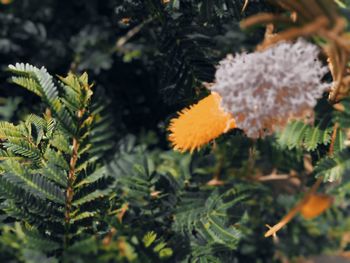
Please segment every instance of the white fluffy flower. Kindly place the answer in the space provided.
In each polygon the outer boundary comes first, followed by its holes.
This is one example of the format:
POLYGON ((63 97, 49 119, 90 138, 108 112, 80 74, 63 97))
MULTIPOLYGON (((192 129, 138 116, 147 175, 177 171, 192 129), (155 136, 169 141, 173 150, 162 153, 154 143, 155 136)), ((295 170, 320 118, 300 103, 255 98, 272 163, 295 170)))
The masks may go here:
POLYGON ((238 128, 243 129, 249 137, 257 138, 273 132, 276 128, 284 126, 290 118, 304 118, 306 113, 310 112, 316 104, 318 99, 331 85, 320 81, 328 70, 318 59, 319 50, 318 47, 303 40, 299 39, 294 43, 283 42, 261 52, 256 52, 248 54, 239 54, 234 57, 230 55, 225 59, 220 62, 216 72, 216 81, 211 89, 221 95, 222 99, 221 105, 225 111, 233 114, 238 128))

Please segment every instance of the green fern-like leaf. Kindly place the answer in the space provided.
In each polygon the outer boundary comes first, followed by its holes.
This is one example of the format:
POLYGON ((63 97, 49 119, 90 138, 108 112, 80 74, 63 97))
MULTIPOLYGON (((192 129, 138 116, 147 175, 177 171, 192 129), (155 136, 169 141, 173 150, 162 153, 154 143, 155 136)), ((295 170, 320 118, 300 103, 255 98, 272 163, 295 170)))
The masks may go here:
POLYGON ((143 240, 142 240, 145 246, 145 247, 149 247, 156 239, 157 238, 157 234, 154 232, 153 231, 146 233, 146 234, 143 238, 143 240))
POLYGON ((30 194, 30 192, 23 191, 23 189, 15 185, 14 185, 3 177, 0 177, 0 181, 1 197, 7 200, 11 200, 16 203, 24 205, 27 209, 35 214, 37 214, 37 218, 40 220, 41 217, 47 218, 48 220, 52 220, 56 221, 58 219, 52 219, 58 214, 58 210, 53 207, 51 203, 48 203, 41 199, 39 199, 30 194))
POLYGON ((16 65, 10 65, 9 68, 12 72, 21 76, 26 76, 31 78, 34 80, 31 82, 26 82, 27 85, 23 86, 23 83, 17 82, 21 86, 35 93, 41 97, 48 105, 54 113, 56 118, 60 120, 62 126, 70 133, 75 135, 76 129, 76 125, 71 115, 62 103, 57 88, 53 82, 52 76, 48 73, 44 67, 40 68, 40 69, 30 65, 21 63, 16 63, 16 65), (28 87, 28 85, 32 84, 34 83, 36 84, 28 87))
POLYGON ((29 158, 35 161, 36 161, 40 160, 41 156, 41 154, 39 150, 32 144, 22 139, 11 139, 11 141, 3 143, 3 146, 9 151, 18 155, 29 158))
POLYGON ((30 114, 21 122, 17 125, 5 122, 0 122, 0 188, 0 205, 6 215, 32 227, 31 231, 25 234, 31 239, 32 247, 45 252, 51 251, 63 255, 67 251, 67 246, 85 239, 85 234, 90 233, 94 228, 94 223, 103 209, 104 203, 115 188, 115 184, 104 166, 107 154, 113 147, 113 136, 110 131, 113 123, 111 116, 107 114, 107 105, 101 97, 95 99, 86 73, 81 76, 71 74, 57 81, 43 68, 37 68, 27 64, 18 64, 9 67, 11 72, 16 75, 12 80, 19 85, 41 97, 43 104, 48 110, 41 116, 30 114), (45 240, 48 232, 51 239, 45 240))
POLYGON ((112 188, 106 188, 108 189, 100 190, 96 190, 74 201, 73 201, 72 205, 77 207, 87 203, 95 200, 99 198, 104 198, 102 197, 108 196, 108 194, 112 192, 112 188))
POLYGON ((308 125, 302 122, 296 121, 294 121, 289 123, 285 129, 279 134, 278 139, 279 144, 284 147, 293 148, 302 145, 304 140, 305 134, 309 127, 308 125))
POLYGON ((349 128, 350 126, 350 98, 346 98, 342 100, 338 103, 342 106, 343 109, 340 111, 335 111, 334 116, 336 120, 339 124, 341 128, 349 128))
POLYGON ((338 152, 344 149, 345 149, 346 145, 345 147, 346 134, 343 129, 339 128, 336 132, 336 135, 334 143, 334 152, 338 152))
POLYGON ((321 144, 325 145, 329 144, 331 137, 332 129, 323 123, 320 124, 314 127, 310 125, 300 121, 291 121, 284 129, 282 132, 278 133, 278 142, 282 147, 286 147, 290 149, 295 148, 303 148, 308 151, 312 151, 316 149, 321 144))
POLYGON ((238 242, 242 235, 241 231, 234 226, 228 214, 228 210, 233 208, 241 201, 247 198, 246 193, 237 193, 233 188, 220 195, 216 190, 208 196, 202 195, 198 193, 194 193, 188 196, 184 196, 177 209, 175 217, 176 218, 174 228, 185 235, 190 235, 189 237, 194 243, 195 248, 198 241, 203 239, 207 248, 214 249, 218 244, 220 248, 233 249, 237 247, 238 242))
POLYGON ((0 138, 3 139, 20 138, 22 137, 22 134, 20 130, 14 125, 10 123, 4 122, 0 122, 0 138))
POLYGON ((344 175, 349 171, 350 167, 350 152, 348 148, 347 148, 339 152, 336 152, 333 156, 329 157, 326 157, 320 161, 317 165, 315 169, 315 173, 317 177, 319 177, 323 176, 325 182, 326 181, 333 182, 339 180, 341 180, 344 175))
POLYGON ((8 171, 3 174, 4 179, 9 181, 22 187, 26 190, 32 193, 32 194, 41 198, 46 198, 53 201, 63 204, 65 199, 63 191, 52 183, 39 174, 30 174, 20 166, 17 162, 11 161, 7 161, 2 164, 4 171, 8 171))

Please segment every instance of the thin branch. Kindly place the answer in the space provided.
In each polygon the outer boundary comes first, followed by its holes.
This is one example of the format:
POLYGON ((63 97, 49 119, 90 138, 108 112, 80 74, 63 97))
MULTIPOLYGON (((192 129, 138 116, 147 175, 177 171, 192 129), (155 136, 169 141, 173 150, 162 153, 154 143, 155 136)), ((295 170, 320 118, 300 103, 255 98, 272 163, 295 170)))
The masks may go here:
POLYGON ((270 181, 283 180, 287 180, 292 177, 288 174, 269 174, 271 175, 263 176, 259 177, 258 180, 263 182, 270 181))
POLYGON ((153 20, 153 17, 152 17, 150 18, 149 18, 140 24, 136 26, 127 32, 126 35, 118 39, 115 46, 116 49, 120 49, 123 46, 133 37, 140 32, 145 25, 149 23, 153 20))
POLYGON ((331 137, 331 141, 329 149, 329 153, 327 154, 332 155, 333 155, 334 149, 335 139, 336 141, 337 129, 339 128, 339 124, 337 123, 335 123, 333 129, 332 135, 331 137))
POLYGON ((249 3, 249 0, 245 0, 244 3, 243 7, 242 8, 241 13, 243 13, 246 9, 249 3))
POLYGON ((291 40, 301 36, 308 36, 318 32, 323 27, 327 26, 329 22, 327 18, 322 16, 316 19, 312 22, 302 27, 292 27, 284 31, 279 33, 263 42, 261 45, 263 49, 264 49, 280 41, 282 41, 291 40))
POLYGON ((279 15, 268 13, 259 13, 259 14, 252 16, 249 17, 245 19, 240 22, 240 27, 244 29, 245 29, 254 25, 261 24, 268 24, 274 22, 280 22, 290 24, 292 23, 292 20, 288 17, 284 15, 279 15))

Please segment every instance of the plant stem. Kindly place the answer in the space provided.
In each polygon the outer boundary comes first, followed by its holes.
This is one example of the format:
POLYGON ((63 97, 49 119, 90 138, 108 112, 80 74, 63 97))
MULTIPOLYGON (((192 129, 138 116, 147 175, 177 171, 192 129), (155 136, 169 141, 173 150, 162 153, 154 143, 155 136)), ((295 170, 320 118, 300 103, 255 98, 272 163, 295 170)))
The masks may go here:
POLYGON ((328 153, 330 156, 333 155, 334 150, 334 146, 337 134, 337 130, 339 126, 339 124, 337 123, 335 123, 334 126, 331 138, 331 141, 329 149, 329 153, 328 153))
MULTIPOLYGON (((74 194, 74 190, 73 190, 76 177, 75 173, 77 160, 78 158, 78 153, 80 145, 78 138, 75 136, 72 141, 72 155, 70 159, 68 177, 67 187, 65 197, 66 197, 65 204, 65 211, 64 218, 66 231, 64 239, 64 244, 66 248, 68 246, 69 238, 70 215, 72 206, 72 202, 74 194)), ((77 114, 78 119, 78 123, 83 116, 84 110, 79 110, 77 114)))

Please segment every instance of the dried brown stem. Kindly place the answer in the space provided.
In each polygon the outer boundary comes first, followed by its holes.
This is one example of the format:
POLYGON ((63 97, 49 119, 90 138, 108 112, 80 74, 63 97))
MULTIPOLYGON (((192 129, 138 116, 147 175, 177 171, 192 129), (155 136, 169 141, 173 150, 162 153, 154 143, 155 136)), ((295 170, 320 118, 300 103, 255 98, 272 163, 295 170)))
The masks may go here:
POLYGON ((288 174, 269 174, 271 175, 263 176, 259 177, 258 180, 263 182, 270 181, 283 180, 287 180, 292 177, 288 174))
POLYGON ((272 37, 271 37, 264 42, 261 46, 263 49, 275 44, 280 41, 285 40, 283 41, 290 40, 291 40, 301 36, 308 36, 312 34, 317 33, 320 29, 320 28, 324 27, 328 25, 328 19, 325 17, 319 17, 313 22, 306 25, 302 27, 293 27, 285 31, 279 33, 272 37))
POLYGON ((292 20, 288 17, 284 15, 277 15, 269 13, 261 13, 247 18, 241 21, 240 24, 241 28, 245 29, 254 25, 261 24, 265 24, 277 21, 280 22, 288 23, 288 24, 292 23, 292 20))
POLYGON ((337 123, 335 123, 334 126, 331 138, 331 141, 329 149, 329 155, 333 155, 334 149, 335 139, 336 141, 337 130, 339 126, 339 124, 337 123))

